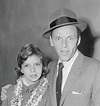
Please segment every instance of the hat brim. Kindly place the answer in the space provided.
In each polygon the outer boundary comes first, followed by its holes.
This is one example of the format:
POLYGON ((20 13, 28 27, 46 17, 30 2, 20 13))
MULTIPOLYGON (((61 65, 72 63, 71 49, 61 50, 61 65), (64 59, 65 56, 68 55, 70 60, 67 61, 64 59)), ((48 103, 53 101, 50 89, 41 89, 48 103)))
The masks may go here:
POLYGON ((73 22, 69 23, 66 23, 54 26, 55 27, 49 28, 43 33, 42 37, 46 39, 49 39, 51 35, 51 33, 50 32, 55 29, 60 27, 65 26, 72 25, 78 27, 81 31, 82 32, 86 29, 87 25, 86 23, 82 22, 73 22))

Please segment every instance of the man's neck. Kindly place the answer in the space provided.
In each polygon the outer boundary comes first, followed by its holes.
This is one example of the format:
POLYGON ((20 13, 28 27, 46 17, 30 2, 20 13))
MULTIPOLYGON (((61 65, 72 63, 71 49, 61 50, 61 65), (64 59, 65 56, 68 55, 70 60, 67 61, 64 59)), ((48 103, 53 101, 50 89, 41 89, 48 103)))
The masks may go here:
POLYGON ((79 53, 79 51, 77 50, 71 59, 67 61, 63 61, 59 59, 58 62, 58 63, 62 62, 65 63, 63 62, 68 62, 68 63, 75 60, 79 53))

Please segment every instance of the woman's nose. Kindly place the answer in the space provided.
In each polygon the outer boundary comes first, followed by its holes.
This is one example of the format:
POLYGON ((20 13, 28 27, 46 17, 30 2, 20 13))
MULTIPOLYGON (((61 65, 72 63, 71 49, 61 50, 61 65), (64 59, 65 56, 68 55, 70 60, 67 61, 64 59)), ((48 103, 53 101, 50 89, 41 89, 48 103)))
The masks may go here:
POLYGON ((31 71, 34 72, 35 72, 35 68, 33 67, 31 67, 31 71))

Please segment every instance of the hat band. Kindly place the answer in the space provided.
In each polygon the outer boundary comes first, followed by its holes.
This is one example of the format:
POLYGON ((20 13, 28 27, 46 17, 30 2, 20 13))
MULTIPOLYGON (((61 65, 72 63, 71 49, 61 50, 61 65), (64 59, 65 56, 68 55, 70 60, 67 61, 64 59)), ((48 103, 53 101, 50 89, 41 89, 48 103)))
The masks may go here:
POLYGON ((67 17, 61 17, 55 20, 50 24, 50 28, 54 27, 58 25, 60 25, 66 23, 77 22, 77 20, 73 18, 67 17))

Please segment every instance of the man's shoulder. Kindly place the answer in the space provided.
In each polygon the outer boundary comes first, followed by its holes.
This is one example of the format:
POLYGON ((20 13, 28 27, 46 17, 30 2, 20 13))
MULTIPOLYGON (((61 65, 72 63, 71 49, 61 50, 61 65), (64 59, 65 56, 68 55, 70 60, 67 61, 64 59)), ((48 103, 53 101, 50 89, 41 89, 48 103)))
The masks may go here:
POLYGON ((84 56, 84 61, 86 61, 90 63, 91 64, 96 64, 100 65, 100 61, 92 57, 90 57, 84 56))
POLYGON ((95 58, 86 56, 80 52, 75 62, 76 62, 81 65, 84 70, 97 70, 100 69, 100 61, 96 60, 95 58), (84 69, 84 68, 85 68, 86 69, 84 69))
POLYGON ((49 62, 48 67, 49 69, 55 67, 57 63, 57 60, 52 60, 54 61, 49 62))
POLYGON ((89 73, 91 70, 91 74, 93 72, 94 73, 98 73, 96 72, 100 71, 100 61, 96 60, 95 58, 84 56, 83 65, 82 64, 83 69, 88 71, 89 73))

